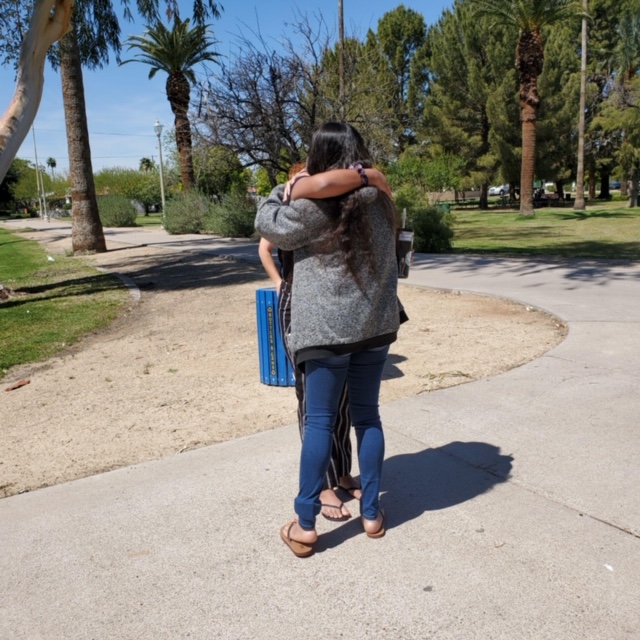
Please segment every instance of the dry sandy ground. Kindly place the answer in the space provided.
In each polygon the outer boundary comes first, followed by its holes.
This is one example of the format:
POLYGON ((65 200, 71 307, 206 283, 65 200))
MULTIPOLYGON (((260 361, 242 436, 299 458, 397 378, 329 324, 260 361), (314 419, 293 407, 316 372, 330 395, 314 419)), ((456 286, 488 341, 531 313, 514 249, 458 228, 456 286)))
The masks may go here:
MULTIPOLYGON (((141 297, 111 326, 82 340, 80 344, 43 363, 12 369, 2 381, 3 389, 20 378, 30 378, 30 384, 2 394, 0 473, 0 496, 6 496, 294 423, 296 419, 294 389, 260 384, 257 353, 255 289, 269 285, 258 265, 147 247, 130 248, 111 244, 108 253, 87 258, 92 264, 129 275, 141 289, 141 297)), ((401 284, 400 295, 410 317, 392 348, 382 391, 382 403, 498 374, 534 359, 558 343, 567 329, 558 319, 537 310, 505 300, 471 294, 423 289, 401 284)), ((40 233, 24 234, 46 243, 48 253, 61 253, 68 248, 68 240, 53 240, 40 233)))

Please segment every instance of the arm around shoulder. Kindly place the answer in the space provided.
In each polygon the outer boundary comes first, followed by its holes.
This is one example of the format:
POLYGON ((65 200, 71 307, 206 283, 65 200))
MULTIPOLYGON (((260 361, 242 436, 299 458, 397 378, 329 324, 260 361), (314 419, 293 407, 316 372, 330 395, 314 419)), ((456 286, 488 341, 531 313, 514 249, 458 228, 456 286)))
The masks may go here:
POLYGON ((384 174, 378 170, 373 168, 361 169, 366 176, 365 180, 357 169, 337 169, 300 178, 291 187, 291 200, 303 198, 314 199, 324 199, 343 195, 368 184, 377 188, 391 197, 391 190, 384 174))
POLYGON ((258 233, 276 246, 284 250, 294 250, 310 243, 323 229, 326 223, 325 219, 308 200, 301 200, 293 206, 284 205, 282 201, 284 186, 282 185, 275 188, 258 208, 255 223, 255 227, 258 233))

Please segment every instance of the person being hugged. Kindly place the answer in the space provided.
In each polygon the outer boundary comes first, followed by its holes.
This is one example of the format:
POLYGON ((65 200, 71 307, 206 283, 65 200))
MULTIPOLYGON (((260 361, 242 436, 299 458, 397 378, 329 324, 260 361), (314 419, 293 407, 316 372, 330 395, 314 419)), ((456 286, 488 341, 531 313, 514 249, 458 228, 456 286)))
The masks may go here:
POLYGON ((300 461, 299 491, 294 503, 296 518, 281 527, 280 536, 296 556, 305 557, 312 554, 317 537, 315 520, 321 509, 320 495, 331 454, 332 435, 343 387, 347 384, 351 417, 356 434, 361 486, 361 514, 364 531, 370 537, 382 537, 385 532, 384 514, 379 505, 380 482, 384 455, 384 437, 379 412, 380 384, 390 344, 396 340, 399 323, 397 280, 395 209, 387 191, 368 186, 371 159, 362 137, 354 127, 345 123, 329 122, 320 127, 312 137, 307 162, 308 178, 296 182, 291 189, 291 205, 283 203, 284 186, 277 187, 258 209, 255 227, 261 236, 281 249, 293 252, 295 276, 291 287, 291 319, 285 339, 296 365, 304 371, 306 402, 305 428, 300 461), (344 195, 322 199, 311 199, 317 191, 311 184, 315 176, 338 169, 346 170, 359 187, 344 195))

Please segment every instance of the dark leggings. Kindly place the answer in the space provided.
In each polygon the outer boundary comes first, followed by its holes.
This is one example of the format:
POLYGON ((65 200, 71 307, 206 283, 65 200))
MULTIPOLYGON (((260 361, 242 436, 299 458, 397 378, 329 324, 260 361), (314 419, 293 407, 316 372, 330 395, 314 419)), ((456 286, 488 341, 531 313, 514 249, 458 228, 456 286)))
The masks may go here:
MULTIPOLYGON (((347 385, 345 384, 341 394, 338 411, 333 429, 331 456, 324 481, 323 489, 337 487, 340 477, 350 474, 352 458, 352 451, 350 435, 351 418, 349 408, 347 385)), ((281 333, 288 357, 294 368, 295 374, 295 390, 298 403, 298 422, 301 439, 304 439, 305 417, 305 386, 304 373, 295 365, 293 357, 288 348, 286 337, 289 331, 291 314, 291 285, 283 280, 278 298, 278 319, 281 333)))

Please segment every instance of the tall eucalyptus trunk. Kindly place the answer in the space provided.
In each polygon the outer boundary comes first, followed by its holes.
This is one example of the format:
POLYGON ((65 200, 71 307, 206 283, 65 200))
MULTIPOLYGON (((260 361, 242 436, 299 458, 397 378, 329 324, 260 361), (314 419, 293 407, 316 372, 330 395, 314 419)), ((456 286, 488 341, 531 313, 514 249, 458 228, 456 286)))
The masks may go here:
POLYGON ((589 200, 594 200, 596 197, 596 190, 597 178, 596 171, 594 166, 589 166, 588 173, 588 196, 589 200))
MULTIPOLYGON (((487 114, 486 107, 483 107, 481 111, 481 145, 479 153, 480 156, 484 156, 490 151, 490 142, 489 140, 491 128, 490 122, 487 114)), ((480 210, 488 210, 489 206, 488 197, 488 190, 489 186, 486 182, 481 184, 480 193, 479 206, 480 210)))
MULTIPOLYGON (((74 0, 37 0, 33 5, 33 11, 27 32, 22 43, 18 62, 15 92, 10 104, 0 118, 0 183, 3 180, 27 135, 29 130, 35 119, 42 96, 44 81, 44 65, 48 48, 67 33, 70 27, 74 0)), ((4 16, 8 23, 12 20, 4 16)))
POLYGON ((623 179, 621 180, 620 189, 620 195, 623 199, 628 197, 628 183, 626 175, 623 175, 623 179))
POLYGON ((188 117, 188 111, 190 99, 190 88, 188 80, 183 73, 177 72, 169 75, 166 85, 166 92, 174 117, 176 144, 180 160, 182 183, 185 191, 190 189, 195 182, 192 155, 192 140, 190 123, 188 117))
MULTIPOLYGON (((576 182, 576 197, 574 203, 574 211, 584 211, 586 207, 584 195, 584 173, 585 125, 586 97, 587 63, 588 25, 586 16, 582 19, 581 42, 581 76, 579 118, 578 133, 578 152, 576 182)), ((586 15, 588 8, 588 0, 583 0, 583 9, 586 15)))
POLYGON ((639 177, 640 173, 637 167, 634 167, 631 173, 630 180, 629 197, 627 205, 630 209, 638 206, 638 185, 639 177))
POLYGON ((97 206, 89 140, 81 61, 76 32, 74 28, 60 40, 60 64, 63 100, 66 126, 72 201, 72 249, 75 254, 99 252, 106 252, 106 244, 97 206))

